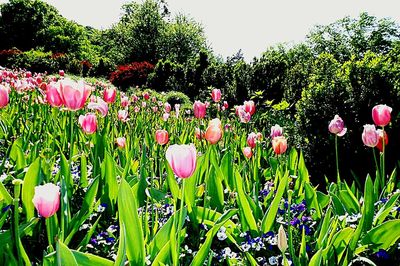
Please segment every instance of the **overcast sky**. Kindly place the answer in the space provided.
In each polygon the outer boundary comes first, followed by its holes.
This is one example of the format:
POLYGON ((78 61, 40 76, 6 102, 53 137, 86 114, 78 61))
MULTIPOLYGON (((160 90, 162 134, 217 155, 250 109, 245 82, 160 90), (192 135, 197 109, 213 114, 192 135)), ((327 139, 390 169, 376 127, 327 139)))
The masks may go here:
MULTIPOLYGON (((241 48, 247 60, 260 55, 267 47, 281 42, 292 43, 300 42, 315 24, 327 24, 349 15, 355 17, 361 12, 365 11, 380 18, 385 17, 390 17, 400 23, 400 0, 265 0, 167 0, 171 14, 180 13, 187 14, 203 25, 209 43, 215 52, 225 57, 234 54, 241 48)), ((57 8, 62 15, 83 25, 88 25, 98 28, 107 28, 118 20, 121 13, 121 7, 125 0, 45 0, 57 8)), ((0 0, 0 4, 8 1, 0 0)))

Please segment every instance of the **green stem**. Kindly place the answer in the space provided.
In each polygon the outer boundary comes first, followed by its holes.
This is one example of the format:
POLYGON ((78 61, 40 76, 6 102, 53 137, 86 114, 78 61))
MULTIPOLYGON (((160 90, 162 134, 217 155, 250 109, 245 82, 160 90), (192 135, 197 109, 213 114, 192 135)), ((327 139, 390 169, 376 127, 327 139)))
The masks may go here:
POLYGON ((338 185, 340 182, 339 165, 338 152, 338 137, 339 136, 335 135, 335 150, 336 160, 336 164, 337 180, 338 185))
POLYGON ((374 148, 372 148, 372 151, 373 155, 376 168, 376 172, 378 176, 375 178, 381 179, 380 176, 380 171, 376 156, 376 154, 374 148))
POLYGON ((51 252, 55 251, 54 250, 52 243, 53 244, 52 234, 53 236, 52 231, 52 221, 49 219, 53 219, 53 217, 49 217, 51 218, 46 218, 45 220, 46 230, 48 241, 49 247, 51 252))
POLYGON ((181 236, 181 230, 183 226, 184 222, 182 222, 183 215, 184 211, 185 191, 185 184, 186 179, 183 179, 182 182, 182 193, 181 197, 180 210, 178 223, 177 234, 177 248, 178 260, 179 262, 180 252, 181 239, 180 234, 181 236))
POLYGON ((385 182, 386 178, 385 169, 385 143, 386 141, 384 127, 382 127, 383 135, 383 140, 382 149, 383 153, 382 158, 383 162, 382 160, 382 171, 381 182, 382 180, 381 186, 383 189, 385 182))
POLYGON ((72 161, 73 151, 73 144, 74 138, 73 140, 74 134, 73 129, 74 129, 73 125, 74 119, 74 114, 71 110, 70 112, 70 150, 69 163, 73 162, 72 161))

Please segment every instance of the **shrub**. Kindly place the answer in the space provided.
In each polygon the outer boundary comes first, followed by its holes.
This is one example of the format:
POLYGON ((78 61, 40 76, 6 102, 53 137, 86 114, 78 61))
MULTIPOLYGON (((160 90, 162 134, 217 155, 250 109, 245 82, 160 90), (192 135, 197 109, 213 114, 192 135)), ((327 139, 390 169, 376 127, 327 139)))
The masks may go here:
POLYGON ((181 109, 191 109, 193 104, 188 96, 181 92, 173 91, 169 91, 171 92, 166 93, 164 97, 164 100, 169 103, 173 106, 176 104, 180 104, 181 105, 181 109))
POLYGON ((153 71, 154 67, 153 65, 145 61, 143 62, 135 62, 128 65, 122 65, 118 66, 117 70, 111 73, 110 80, 114 85, 119 87, 123 89, 126 89, 131 86, 142 86, 146 84, 148 74, 153 71))

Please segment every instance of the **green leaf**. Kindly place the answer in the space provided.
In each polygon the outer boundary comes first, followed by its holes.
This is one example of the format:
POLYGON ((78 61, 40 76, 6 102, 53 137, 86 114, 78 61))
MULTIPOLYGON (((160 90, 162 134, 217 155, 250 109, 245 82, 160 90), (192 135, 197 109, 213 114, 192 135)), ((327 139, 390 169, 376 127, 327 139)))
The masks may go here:
POLYGON ((106 259, 92 254, 79 252, 80 251, 71 250, 72 253, 75 258, 76 261, 79 266, 94 266, 92 265, 101 266, 111 266, 115 264, 111 261, 106 259))
POLYGON ((126 180, 122 179, 119 189, 118 200, 118 207, 119 213, 120 227, 127 225, 130 225, 125 227, 126 231, 125 233, 126 241, 127 256, 129 261, 132 265, 144 265, 146 255, 145 250, 145 246, 143 234, 142 227, 138 214, 137 205, 132 192, 131 188, 126 180))
POLYGON ((126 232, 125 225, 122 223, 121 222, 120 234, 118 250, 117 256, 115 262, 114 266, 123 266, 125 265, 126 255, 126 237, 125 230, 126 232))
POLYGON ((400 219, 396 219, 385 222, 369 231, 365 236, 362 241, 363 244, 371 244, 374 250, 382 249, 386 250, 396 243, 400 238, 400 219))
POLYGON ((316 192, 309 183, 305 183, 304 185, 305 189, 305 194, 307 206, 311 208, 314 208, 316 212, 315 213, 316 216, 319 220, 321 217, 321 212, 320 207, 318 201, 317 194, 316 192))
POLYGON ((58 243, 57 241, 57 265, 60 266, 68 265, 69 266, 78 266, 78 264, 73 254, 66 245, 59 241, 58 243))
POLYGON ((280 202, 285 191, 288 183, 288 173, 285 174, 285 175, 280 181, 274 198, 262 221, 262 225, 261 227, 263 232, 266 233, 272 230, 272 226, 274 225, 276 216, 279 206, 280 202))
POLYGON ((22 188, 22 200, 27 217, 27 221, 34 217, 34 208, 33 199, 35 191, 35 187, 40 184, 40 158, 37 158, 29 167, 27 172, 25 176, 22 188))
POLYGON ((15 140, 12 146, 10 153, 10 157, 16 164, 16 170, 18 170, 23 169, 26 165, 26 161, 24 153, 22 149, 23 143, 23 142, 22 138, 18 138, 20 139, 15 140))

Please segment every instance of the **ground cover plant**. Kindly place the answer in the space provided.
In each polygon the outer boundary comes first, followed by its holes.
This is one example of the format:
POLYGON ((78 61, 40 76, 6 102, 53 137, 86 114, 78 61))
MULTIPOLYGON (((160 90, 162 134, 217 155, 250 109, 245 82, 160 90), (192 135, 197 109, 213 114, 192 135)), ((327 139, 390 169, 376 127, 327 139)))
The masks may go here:
MULTIPOLYGON (((393 265, 400 263, 400 203, 400 187, 397 171, 386 167, 385 148, 388 138, 385 132, 395 111, 383 104, 369 107, 371 119, 367 121, 360 139, 371 149, 376 171, 356 181, 345 181, 340 175, 340 155, 332 163, 336 165, 335 182, 326 183, 326 187, 313 186, 302 152, 292 147, 285 129, 278 125, 268 128, 255 129, 254 121, 259 114, 253 101, 249 100, 238 106, 231 106, 219 89, 210 89, 208 102, 195 101, 190 109, 164 102, 163 94, 153 95, 147 91, 135 90, 135 94, 122 93, 107 82, 75 80, 60 71, 58 75, 1 69, 0 74, 0 251, 0 261, 5 265, 142 265, 393 265)), ((340 114, 332 114, 332 121, 326 121, 326 129, 334 138, 331 148, 337 152, 341 137, 349 133, 340 114)))

